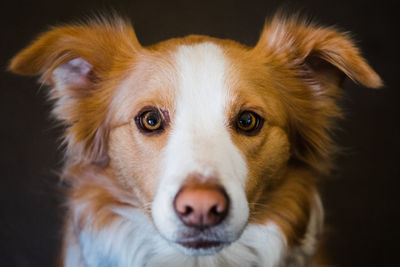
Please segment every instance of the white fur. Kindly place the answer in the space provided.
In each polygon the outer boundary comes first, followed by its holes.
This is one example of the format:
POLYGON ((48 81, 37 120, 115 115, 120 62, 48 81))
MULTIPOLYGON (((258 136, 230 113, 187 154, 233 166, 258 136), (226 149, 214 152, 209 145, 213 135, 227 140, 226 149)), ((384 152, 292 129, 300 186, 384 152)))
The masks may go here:
MULTIPOLYGON (((52 81, 54 82, 54 86, 50 92, 49 97, 55 101, 52 112, 55 117, 61 120, 69 121, 71 118, 71 114, 79 100, 77 96, 77 90, 87 87, 89 83, 88 75, 93 67, 92 65, 82 58, 76 58, 56 68, 52 73, 52 81)), ((72 153, 68 150, 72 149, 71 144, 76 144, 76 136, 72 133, 65 136, 65 143, 68 144, 66 154, 72 153)))
MULTIPOLYGON (((277 225, 272 222, 262 225, 246 224, 249 214, 248 205, 245 194, 245 182, 247 174, 247 167, 239 151, 232 142, 227 128, 228 123, 225 112, 230 96, 229 84, 226 80, 228 61, 220 47, 209 42, 190 46, 181 46, 175 53, 175 65, 178 75, 175 116, 171 122, 171 132, 166 146, 162 153, 162 173, 159 178, 159 187, 152 208, 152 214, 155 226, 139 208, 104 207, 104 211, 119 214, 119 219, 97 231, 92 226, 97 217, 82 213, 85 209, 86 202, 72 207, 75 220, 82 215, 85 219, 84 226, 75 241, 70 243, 66 257, 67 264, 73 258, 84 259, 84 265, 80 260, 75 262, 76 266, 99 267, 221 267, 275 267, 299 259, 297 267, 307 263, 307 257, 314 249, 319 217, 318 207, 309 228, 305 243, 296 250, 288 251, 285 237, 277 225), (180 237, 180 232, 183 227, 173 209, 173 199, 187 177, 194 173, 199 174, 206 178, 217 178, 230 197, 231 203, 228 216, 218 227, 218 236, 232 244, 211 255, 201 255, 184 250, 175 243, 180 237), (78 245, 82 254, 78 256, 78 245)), ((78 229, 76 220, 73 226, 78 229)))
POLYGON ((81 252, 81 247, 78 239, 77 238, 73 228, 72 225, 68 225, 70 226, 66 229, 67 233, 65 234, 66 238, 67 239, 63 242, 66 242, 66 249, 65 253, 64 266, 67 267, 83 267, 85 266, 83 256, 81 252))
MULTIPOLYGON (((66 256, 66 267, 74 267, 167 267, 171 266, 178 267, 268 267, 286 266, 301 267, 308 266, 308 262, 315 249, 316 237, 321 232, 322 218, 322 211, 318 194, 316 195, 314 206, 305 239, 300 246, 288 249, 285 237, 277 225, 271 222, 264 225, 251 224, 247 225, 240 238, 214 255, 204 256, 191 256, 184 253, 168 240, 164 239, 154 227, 148 217, 139 210, 134 208, 104 207, 121 216, 114 223, 103 228, 96 232, 91 227, 94 217, 86 217, 85 226, 79 234, 79 244, 70 241, 66 256), (81 259, 85 258, 85 264, 81 259)), ((68 230, 71 235, 69 240, 75 240, 73 229, 68 230)), ((76 210, 75 216, 79 216, 79 211, 83 211, 82 207, 76 210)))
MULTIPOLYGON (((318 194, 316 195, 310 220, 305 238, 300 246, 288 249, 285 237, 277 225, 271 222, 264 225, 251 224, 247 225, 240 238, 214 255, 204 256, 191 256, 184 253, 172 243, 161 236, 149 219, 141 210, 134 208, 104 207, 105 211, 114 213, 120 216, 114 223, 103 228, 96 232, 91 226, 97 217, 86 216, 83 229, 79 232, 79 244, 76 240, 73 228, 67 229, 69 240, 65 259, 66 267, 172 267, 271 267, 284 266, 303 267, 308 265, 308 260, 315 250, 316 238, 321 231, 323 211, 318 194)), ((75 210, 74 217, 80 217, 86 203, 81 203, 75 210)))
POLYGON ((93 67, 88 62, 81 58, 76 58, 60 66, 53 71, 53 77, 59 89, 64 89, 64 87, 73 85, 82 84, 86 82, 87 76, 93 67))
MULTIPOLYGON (((90 218, 87 225, 80 234, 80 245, 87 267, 145 267, 165 267, 169 266, 180 267, 243 267, 248 266, 269 267, 278 266, 286 245, 285 238, 277 226, 272 223, 263 226, 257 225, 248 225, 239 240, 212 256, 188 256, 165 239, 161 237, 148 218, 140 211, 133 208, 114 208, 114 212, 122 216, 115 223, 95 233, 90 227, 90 218)), ((67 258, 79 256, 73 250, 67 250, 71 253, 67 258)), ((74 265, 77 267, 82 265, 74 265)))
POLYGON ((156 226, 163 236, 169 240, 179 240, 179 232, 182 226, 173 209, 173 200, 176 194, 190 174, 199 174, 206 178, 217 178, 231 198, 231 207, 228 217, 221 228, 220 234, 224 240, 232 242, 238 238, 248 218, 248 206, 244 190, 247 171, 246 164, 239 151, 232 142, 227 128, 229 123, 224 112, 229 98, 229 87, 226 81, 227 67, 228 63, 222 49, 213 43, 203 43, 191 46, 181 46, 176 52, 175 57, 178 80, 176 102, 176 111, 173 123, 170 128, 172 132, 163 153, 162 173, 159 182, 159 187, 152 208, 153 216, 156 226))
POLYGON ((72 89, 70 88, 80 87, 84 86, 87 82, 87 75, 92 68, 92 67, 88 62, 81 58, 76 58, 58 67, 53 71, 52 75, 52 79, 54 82, 54 86, 50 93, 50 98, 57 100, 53 109, 53 114, 57 117, 62 120, 69 120, 70 109, 76 104, 77 100, 72 89))

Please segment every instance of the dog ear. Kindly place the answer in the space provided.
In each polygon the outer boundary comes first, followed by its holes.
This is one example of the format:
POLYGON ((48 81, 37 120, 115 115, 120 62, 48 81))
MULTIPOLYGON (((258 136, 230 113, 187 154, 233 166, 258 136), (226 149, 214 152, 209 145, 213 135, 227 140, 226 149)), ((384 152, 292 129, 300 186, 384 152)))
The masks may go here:
POLYGON ((355 46, 347 34, 340 33, 332 28, 317 27, 296 17, 286 18, 279 14, 266 24, 255 49, 269 52, 271 57, 274 56, 295 68, 306 69, 305 71, 311 71, 317 80, 323 82, 328 82, 332 78, 334 83, 341 80, 336 77, 341 72, 354 81, 371 88, 377 88, 382 86, 382 82, 380 78, 361 56, 359 51, 355 46))
POLYGON ((252 51, 259 55, 263 55, 265 65, 273 66, 274 76, 279 78, 280 82, 278 86, 284 101, 286 102, 289 116, 289 130, 291 138, 293 157, 323 172, 327 171, 330 167, 323 162, 329 162, 328 158, 335 148, 331 142, 330 133, 334 124, 332 119, 342 116, 340 110, 335 102, 341 94, 340 87, 345 76, 367 87, 376 88, 383 86, 381 79, 361 56, 359 51, 348 36, 331 28, 318 27, 296 17, 286 18, 280 14, 266 24, 259 41, 252 51))
POLYGON ((101 19, 84 24, 56 27, 43 34, 29 46, 23 50, 12 59, 8 69, 12 72, 23 75, 40 75, 43 83, 51 86, 49 96, 55 103, 53 113, 66 127, 65 140, 67 153, 74 154, 74 158, 87 159, 94 162, 104 157, 106 148, 105 140, 107 133, 105 122, 114 87, 110 82, 120 69, 128 69, 140 46, 138 42, 133 29, 130 24, 119 18, 109 20, 101 19))

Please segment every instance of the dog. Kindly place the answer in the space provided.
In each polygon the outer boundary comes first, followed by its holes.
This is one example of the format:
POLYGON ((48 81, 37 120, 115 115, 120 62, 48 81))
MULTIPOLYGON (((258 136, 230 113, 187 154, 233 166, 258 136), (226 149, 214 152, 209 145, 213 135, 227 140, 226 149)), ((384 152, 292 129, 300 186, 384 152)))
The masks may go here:
POLYGON ((63 242, 59 265, 71 267, 117 266, 121 267, 162 266, 261 266, 318 266, 318 246, 323 226, 323 209, 317 187, 319 179, 328 174, 336 147, 331 138, 336 119, 343 116, 337 103, 341 95, 341 84, 346 77, 367 87, 377 88, 382 85, 381 79, 368 64, 348 35, 331 28, 318 26, 294 16, 276 15, 266 23, 257 44, 250 47, 231 40, 195 35, 170 39, 145 48, 140 44, 130 23, 119 17, 93 19, 87 22, 56 27, 46 32, 11 60, 9 70, 20 75, 40 75, 40 81, 49 87, 49 98, 55 104, 52 113, 64 127, 65 162, 61 178, 69 184, 66 200, 67 208, 63 242))

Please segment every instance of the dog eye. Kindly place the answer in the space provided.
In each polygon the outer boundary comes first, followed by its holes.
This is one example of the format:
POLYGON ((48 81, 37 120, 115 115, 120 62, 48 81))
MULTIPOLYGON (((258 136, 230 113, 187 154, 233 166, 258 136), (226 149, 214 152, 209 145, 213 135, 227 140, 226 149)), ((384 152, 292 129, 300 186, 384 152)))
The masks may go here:
POLYGON ((253 135, 257 133, 260 128, 261 130, 262 123, 263 121, 261 117, 255 113, 250 111, 242 111, 238 116, 236 122, 236 129, 240 132, 245 133, 243 134, 253 135))
POLYGON ((139 129, 145 132, 150 133, 157 132, 163 130, 163 122, 162 117, 159 111, 157 110, 150 110, 140 113, 136 118, 136 123, 139 129))

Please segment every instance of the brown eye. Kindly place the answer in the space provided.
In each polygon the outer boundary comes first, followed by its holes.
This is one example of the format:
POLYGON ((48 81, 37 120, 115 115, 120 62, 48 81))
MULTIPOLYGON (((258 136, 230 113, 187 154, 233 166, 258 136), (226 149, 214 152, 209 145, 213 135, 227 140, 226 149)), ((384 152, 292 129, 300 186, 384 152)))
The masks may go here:
POLYGON ((250 135, 254 134, 261 128, 263 120, 262 120, 260 116, 253 112, 249 111, 242 111, 238 116, 236 122, 236 126, 237 130, 243 133, 250 135))
POLYGON ((136 117, 136 123, 139 129, 145 132, 151 133, 152 132, 157 132, 163 130, 163 124, 162 117, 159 111, 157 110, 149 110, 151 111, 146 111, 142 112, 139 116, 136 117))

